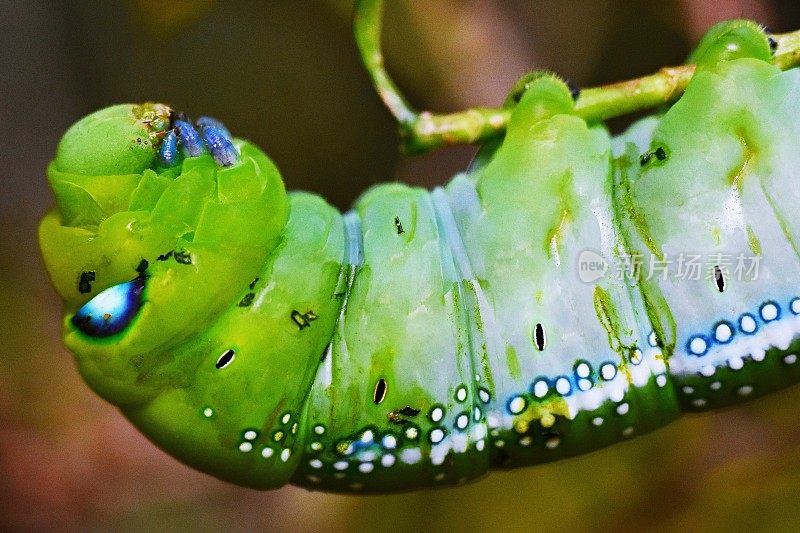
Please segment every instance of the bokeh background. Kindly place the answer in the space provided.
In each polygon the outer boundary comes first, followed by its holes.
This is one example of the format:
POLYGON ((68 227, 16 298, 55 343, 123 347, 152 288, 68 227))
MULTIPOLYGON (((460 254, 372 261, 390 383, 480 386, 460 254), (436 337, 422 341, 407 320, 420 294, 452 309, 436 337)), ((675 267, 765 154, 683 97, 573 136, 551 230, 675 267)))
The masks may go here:
MULTIPOLYGON (((292 487, 264 493, 234 487, 184 467, 147 442, 109 405, 96 398, 82 382, 60 340, 60 306, 42 268, 35 237, 37 221, 53 201, 43 174, 61 133, 81 115, 115 102, 152 100, 168 102, 192 115, 209 114, 222 118, 236 134, 262 145, 279 165, 289 188, 317 191, 343 210, 370 184, 395 179, 431 187, 466 167, 475 150, 465 146, 414 159, 399 156, 392 120, 380 104, 360 66, 350 32, 351 0, 286 1, 58 1, 0 1, 0 82, 1 106, 0 250, 0 530, 197 530, 517 530, 798 531, 800 520, 800 387, 724 411, 689 417, 649 435, 570 461, 491 475, 464 487, 387 496, 351 497, 309 492, 292 487)), ((389 68, 412 101, 421 108, 449 111, 472 105, 498 105, 517 77, 531 68, 549 68, 584 86, 642 75, 663 65, 680 64, 704 30, 717 20, 745 16, 781 31, 800 28, 800 6, 796 0, 543 0, 490 0, 418 2, 389 1, 384 40, 389 68)))

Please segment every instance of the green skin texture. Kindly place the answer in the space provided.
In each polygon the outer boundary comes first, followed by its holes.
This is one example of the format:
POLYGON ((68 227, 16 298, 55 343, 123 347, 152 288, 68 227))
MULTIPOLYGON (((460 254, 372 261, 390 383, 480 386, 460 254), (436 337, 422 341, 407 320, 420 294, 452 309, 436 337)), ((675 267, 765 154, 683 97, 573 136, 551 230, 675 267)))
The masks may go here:
POLYGON ((799 381, 798 365, 788 369, 781 358, 797 346, 769 350, 764 361, 735 372, 720 368, 713 378, 724 385, 709 393, 710 377, 664 370, 694 361, 683 349, 686 339, 732 311, 743 312, 767 298, 789 294, 798 281, 796 236, 800 236, 800 222, 786 216, 800 200, 789 169, 796 158, 800 112, 788 96, 800 86, 797 71, 783 73, 768 64, 770 45, 757 25, 736 21, 712 29, 692 57, 699 70, 679 103, 612 140, 604 126, 577 118, 568 88, 553 75, 530 75, 515 88, 512 116, 504 139, 483 149, 474 168, 434 193, 397 184, 376 185, 355 203, 364 260, 350 260, 353 232, 344 217, 317 195, 286 192, 276 167, 256 146, 236 140, 242 159, 230 168, 218 168, 209 155, 185 158, 180 166, 164 170, 155 163, 158 143, 169 123, 163 107, 121 105, 98 111, 75 124, 65 135, 47 172, 58 204, 41 222, 39 237, 46 268, 64 304, 64 337, 85 380, 96 393, 115 405, 153 442, 189 465, 231 482, 264 490, 292 482, 309 488, 345 492, 386 492, 459 483, 481 476, 489 469, 522 466, 587 452, 666 424, 684 412, 740 401, 740 386, 754 387, 753 396, 799 381), (689 288, 645 279, 580 281, 575 268, 582 250, 593 250, 611 264, 624 252, 658 256, 683 250, 752 250, 757 240, 769 275, 760 285, 718 293, 708 280, 689 288), (101 290, 133 279, 142 260, 147 260, 145 303, 129 327, 113 337, 95 339, 77 331, 70 317, 101 290), (534 394, 534 379, 576 374, 581 363, 590 364, 590 394, 534 394), (720 228, 731 186, 739 189, 746 228, 720 228), (619 398, 598 372, 602 362, 612 362, 627 386, 619 398), (638 156, 661 146, 668 150, 668 160, 642 166, 638 156), (97 274, 88 294, 77 290, 82 271, 97 274), (547 340, 543 351, 536 344, 535 324, 543 324, 547 340), (217 369, 217 359, 229 348, 236 354, 231 364, 217 369), (702 407, 684 387, 707 391, 702 407), (190 264, 177 261, 171 250, 188 254, 190 264), (658 345, 647 346, 651 330, 658 345))

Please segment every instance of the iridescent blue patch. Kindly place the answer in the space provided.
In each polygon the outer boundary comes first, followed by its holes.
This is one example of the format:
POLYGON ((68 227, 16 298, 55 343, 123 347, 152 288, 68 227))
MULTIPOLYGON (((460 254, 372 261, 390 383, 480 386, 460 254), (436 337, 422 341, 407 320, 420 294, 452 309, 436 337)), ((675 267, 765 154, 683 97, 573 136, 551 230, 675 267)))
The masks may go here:
POLYGON ((192 124, 184 120, 179 119, 174 122, 179 138, 182 144, 190 156, 195 157, 201 155, 204 149, 202 140, 199 134, 192 124))
POLYGON ((177 136, 174 130, 170 130, 163 139, 162 144, 159 150, 159 162, 165 167, 172 167, 178 164, 179 160, 179 155, 177 143, 177 136))
POLYGON ((72 319, 72 323, 81 331, 89 336, 101 338, 114 335, 124 330, 132 321, 143 304, 142 298, 145 282, 144 278, 138 278, 132 281, 113 286, 101 292, 78 310, 72 319))
POLYGON ((231 166, 237 162, 239 155, 237 150, 229 138, 227 138, 222 131, 215 127, 208 126, 202 129, 202 136, 212 155, 218 165, 223 166, 231 166))

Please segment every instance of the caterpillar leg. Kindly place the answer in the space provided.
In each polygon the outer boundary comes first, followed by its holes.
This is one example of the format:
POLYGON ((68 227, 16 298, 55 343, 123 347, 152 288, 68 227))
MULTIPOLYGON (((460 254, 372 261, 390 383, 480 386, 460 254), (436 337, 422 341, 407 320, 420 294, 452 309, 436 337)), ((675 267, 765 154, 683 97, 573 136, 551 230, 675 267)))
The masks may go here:
POLYGON ((636 133, 618 146, 619 197, 631 242, 645 269, 650 282, 659 286, 676 318, 675 349, 669 365, 684 410, 701 410, 737 402, 800 381, 800 366, 797 361, 800 347, 800 222, 795 215, 800 196, 797 185, 800 151, 797 95, 800 91, 800 78, 796 71, 784 72, 762 61, 747 58, 707 65, 699 69, 683 98, 660 118, 635 127, 636 133))

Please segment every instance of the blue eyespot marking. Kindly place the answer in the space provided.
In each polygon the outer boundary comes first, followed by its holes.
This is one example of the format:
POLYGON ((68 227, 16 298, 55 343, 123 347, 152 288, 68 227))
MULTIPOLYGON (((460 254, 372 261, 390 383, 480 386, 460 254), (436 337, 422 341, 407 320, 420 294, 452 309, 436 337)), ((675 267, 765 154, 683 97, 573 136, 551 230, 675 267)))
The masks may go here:
POLYGON ((146 281, 142 278, 137 278, 132 281, 119 284, 111 287, 99 293, 76 312, 72 319, 72 323, 81 331, 89 336, 101 338, 111 336, 122 331, 129 325, 140 309, 142 304, 142 294, 146 281))
POLYGON ((748 335, 751 335, 755 333, 758 327, 755 318, 749 313, 745 313, 740 316, 739 323, 739 327, 742 332, 748 335))
POLYGON ((174 167, 178 162, 178 158, 179 156, 177 144, 177 136, 174 130, 170 130, 164 138, 159 151, 159 162, 165 167, 174 167))
POLYGON ((768 322, 779 319, 781 315, 781 311, 779 306, 777 302, 773 301, 768 301, 761 305, 760 312, 761 318, 766 322, 768 322))
POLYGON ((720 321, 715 325, 714 330, 714 340, 721 344, 725 344, 730 343, 735 334, 735 327, 730 323, 726 321, 720 321))
POLYGON ((239 155, 237 150, 229 138, 218 128, 209 126, 202 129, 202 136, 212 155, 217 164, 221 166, 230 166, 237 162, 239 155))
POLYGON ((203 143, 197 131, 192 124, 187 121, 178 119, 174 122, 175 128, 176 128, 180 139, 188 154, 193 157, 201 155, 203 152, 203 143))
POLYGON ((696 335, 691 337, 687 343, 686 348, 688 352, 692 355, 699 356, 703 356, 708 350, 709 344, 705 337, 701 335, 696 335))

